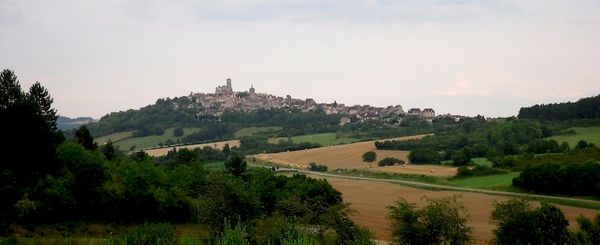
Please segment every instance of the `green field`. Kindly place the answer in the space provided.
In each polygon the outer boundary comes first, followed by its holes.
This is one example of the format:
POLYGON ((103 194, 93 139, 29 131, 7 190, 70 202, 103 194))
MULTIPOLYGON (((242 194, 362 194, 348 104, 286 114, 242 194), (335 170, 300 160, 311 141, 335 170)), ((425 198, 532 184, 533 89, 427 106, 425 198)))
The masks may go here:
POLYGON ((572 149, 575 146, 579 140, 583 140, 588 142, 593 143, 598 146, 600 146, 600 127, 575 127, 565 130, 567 131, 571 130, 575 131, 575 134, 556 135, 548 138, 549 139, 554 139, 560 143, 567 142, 572 149))
POLYGON ((279 131, 283 129, 283 127, 277 126, 271 126, 269 127, 249 127, 243 128, 234 133, 234 137, 238 139, 242 137, 249 136, 251 136, 257 133, 273 131, 279 131))
POLYGON ((468 178, 451 181, 452 184, 462 187, 479 188, 489 188, 503 186, 512 186, 512 179, 519 175, 520 172, 512 172, 512 173, 497 175, 493 175, 477 177, 468 178))
POLYGON ((304 142, 315 143, 323 146, 353 143, 359 140, 352 138, 336 138, 336 132, 332 132, 330 133, 325 133, 305 135, 293 136, 291 139, 293 143, 299 143, 304 142))
POLYGON ((106 143, 109 139, 113 142, 118 142, 126 139, 132 137, 132 133, 136 131, 126 131, 124 132, 115 133, 103 136, 96 139, 94 140, 100 145, 102 145, 106 143))
MULTIPOLYGON (((478 165, 490 167, 492 167, 492 162, 487 159, 488 158, 482 157, 480 158, 473 158, 470 160, 474 163, 472 164, 478 165)), ((446 160, 441 162, 441 163, 447 165, 452 165, 453 163, 453 161, 451 160, 446 160)))
POLYGON ((200 128, 183 128, 183 132, 184 132, 183 136, 179 137, 174 137, 173 132, 176 128, 170 128, 166 129, 164 135, 154 135, 142 137, 131 137, 115 143, 115 145, 120 147, 120 149, 124 150, 128 150, 135 145, 136 149, 147 148, 157 146, 161 143, 164 143, 168 138, 176 142, 186 136, 201 130, 200 128))

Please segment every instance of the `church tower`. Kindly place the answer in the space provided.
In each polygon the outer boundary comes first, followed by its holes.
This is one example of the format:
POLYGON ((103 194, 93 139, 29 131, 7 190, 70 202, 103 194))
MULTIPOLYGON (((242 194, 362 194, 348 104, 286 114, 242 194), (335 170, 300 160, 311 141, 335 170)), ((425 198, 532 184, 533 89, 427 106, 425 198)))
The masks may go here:
POLYGON ((232 83, 231 78, 227 78, 226 81, 226 86, 231 89, 232 87, 232 83))

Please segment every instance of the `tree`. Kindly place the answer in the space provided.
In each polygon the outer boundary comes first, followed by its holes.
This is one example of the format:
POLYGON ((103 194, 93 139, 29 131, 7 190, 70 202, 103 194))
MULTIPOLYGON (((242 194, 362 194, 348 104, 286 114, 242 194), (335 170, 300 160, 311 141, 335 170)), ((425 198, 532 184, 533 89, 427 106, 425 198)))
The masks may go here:
POLYGON ((176 137, 180 137, 184 135, 184 132, 182 128, 179 127, 177 128, 173 131, 173 136, 176 137))
POLYGON ((14 209, 18 200, 26 201, 30 191, 47 175, 56 174, 61 168, 60 163, 57 158, 56 151, 59 144, 64 141, 64 137, 60 131, 56 129, 56 123, 55 110, 51 107, 52 99, 47 91, 38 83, 34 84, 28 94, 23 91, 15 74, 9 70, 3 70, 0 74, 0 121, 0 156, 4 157, 0 163, 0 194, 0 223, 13 218, 16 213, 14 209))
POLYGON ((362 160, 368 164, 367 168, 370 168, 370 164, 375 161, 376 161, 377 157, 376 153, 373 151, 367 151, 369 152, 365 152, 362 156, 362 160))
POLYGON ((77 130, 75 134, 75 141, 80 144, 87 150, 95 150, 97 147, 97 143, 94 142, 94 138, 92 136, 90 132, 85 125, 81 125, 77 130))
POLYGON ((21 87, 17 78, 13 71, 5 69, 0 74, 0 109, 7 109, 15 104, 24 97, 24 95, 21 90, 21 87))
POLYGON ((468 244, 472 239, 472 227, 467 225, 467 213, 466 209, 458 200, 458 196, 450 196, 445 198, 435 199, 423 198, 425 205, 423 208, 419 209, 415 203, 410 203, 404 199, 397 200, 394 205, 388 207, 389 211, 388 219, 391 221, 391 229, 392 237, 396 244, 468 244))
POLYGON ((593 220, 583 216, 579 216, 577 219, 578 227, 579 225, 579 230, 575 234, 575 239, 578 244, 600 244, 600 214, 597 214, 593 220))
POLYGON ((107 159, 110 161, 111 160, 115 157, 116 154, 114 146, 112 141, 109 139, 106 144, 102 147, 102 152, 106 158, 107 159))
POLYGON ((247 164, 243 157, 242 157, 237 154, 231 154, 227 160, 224 165, 225 165, 226 172, 227 172, 232 175, 238 177, 242 177, 246 175, 247 165, 247 164))
POLYGON ((492 222, 496 223, 497 227, 494 231, 496 244, 564 244, 569 240, 568 223, 561 210, 554 206, 544 203, 538 208, 533 208, 527 200, 512 199, 504 202, 498 202, 494 204, 495 209, 492 213, 491 218, 492 222))

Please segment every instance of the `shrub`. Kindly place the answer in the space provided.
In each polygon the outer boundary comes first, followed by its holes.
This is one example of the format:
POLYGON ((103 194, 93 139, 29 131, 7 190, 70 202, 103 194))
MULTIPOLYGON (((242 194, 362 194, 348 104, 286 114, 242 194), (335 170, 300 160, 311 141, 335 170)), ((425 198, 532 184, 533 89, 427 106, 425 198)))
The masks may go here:
POLYGON ((399 244, 468 244, 472 239, 472 227, 468 226, 467 221, 467 213, 466 209, 458 200, 457 196, 451 196, 439 199, 431 199, 424 197, 426 205, 422 208, 418 208, 416 204, 410 203, 403 199, 396 201, 394 205, 389 207, 390 212, 388 217, 391 222, 391 233, 394 240, 399 244))
POLYGON ((410 151, 408 157, 412 164, 424 164, 428 163, 435 164, 439 164, 441 160, 441 156, 437 151, 429 149, 417 149, 410 151))
POLYGON ((145 224, 141 226, 134 228, 125 234, 125 240, 126 244, 160 245, 177 244, 177 237, 174 226, 169 224, 163 223, 157 224, 145 224))
POLYGON ((309 169, 310 171, 327 172, 328 168, 326 165, 322 165, 311 162, 309 165, 309 169))
POLYGON ((485 166, 481 166, 479 165, 474 167, 462 166, 458 168, 458 171, 454 178, 462 178, 478 176, 483 176, 508 173, 507 172, 507 171, 494 168, 485 166))
POLYGON ((406 163, 404 162, 406 161, 391 157, 386 157, 378 162, 378 166, 388 166, 401 165, 406 163))

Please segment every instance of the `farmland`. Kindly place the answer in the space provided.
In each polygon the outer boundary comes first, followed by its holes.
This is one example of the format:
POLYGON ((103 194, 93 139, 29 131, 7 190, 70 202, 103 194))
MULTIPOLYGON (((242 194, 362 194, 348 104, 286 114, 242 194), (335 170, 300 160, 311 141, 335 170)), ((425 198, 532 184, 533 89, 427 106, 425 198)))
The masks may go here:
MULTIPOLYGON (((437 198, 453 195, 460 195, 462 201, 469 213, 468 223, 474 227, 474 236, 476 244, 487 244, 493 236, 492 230, 496 227, 489 222, 489 217, 493 208, 494 201, 500 201, 507 200, 507 197, 490 195, 478 193, 447 191, 436 191, 413 188, 396 184, 362 180, 352 180, 337 178, 327 178, 328 182, 336 189, 341 192, 345 201, 351 203, 351 207, 357 211, 353 218, 355 222, 367 226, 375 232, 377 239, 384 240, 390 240, 390 234, 388 233, 389 223, 386 218, 388 213, 387 206, 392 205, 394 201, 401 197, 411 202, 422 204, 422 197, 437 198)), ((575 220, 577 216, 582 215, 589 217, 594 217, 598 210, 558 205, 572 225, 576 225, 575 220)))
MULTIPOLYGON (((382 159, 386 157, 393 157, 407 161, 408 151, 377 150, 374 145, 374 141, 367 141, 349 144, 330 146, 304 150, 269 154, 261 154, 256 157, 264 161, 287 165, 294 167, 304 168, 312 162, 327 165, 330 170, 341 169, 364 169, 368 166, 362 160, 362 154, 367 151, 375 151, 378 159, 382 159)), ((378 171, 409 174, 423 174, 437 176, 453 176, 456 172, 456 168, 452 167, 437 165, 407 165, 406 167, 396 166, 379 167, 374 162, 369 170, 374 171, 378 171)), ((401 140, 416 139, 423 137, 424 135, 412 136, 396 138, 401 140)))
POLYGON ((574 147, 578 141, 583 140, 596 145, 600 145, 600 127, 573 127, 564 131, 567 132, 572 131, 576 133, 572 134, 565 134, 553 136, 547 139, 553 139, 559 142, 559 143, 563 142, 567 142, 570 147, 574 147))
POLYGON ((238 140, 228 140, 230 141, 225 141, 206 143, 189 145, 185 145, 173 147, 165 147, 161 148, 149 149, 144 150, 148 155, 156 157, 165 155, 171 150, 174 148, 178 149, 191 149, 198 148, 211 147, 217 149, 222 149, 227 143, 231 147, 237 146, 238 148, 240 145, 240 141, 238 140))

